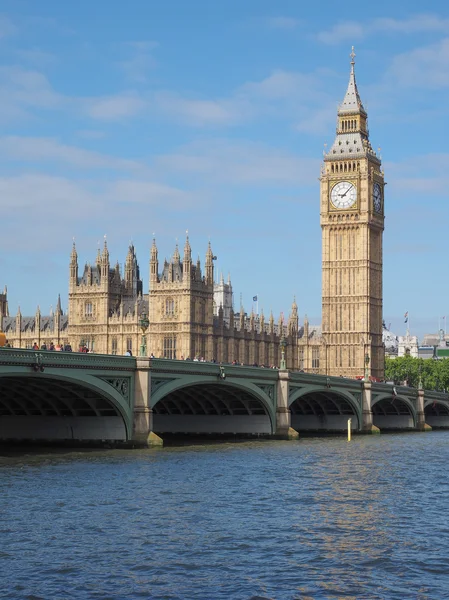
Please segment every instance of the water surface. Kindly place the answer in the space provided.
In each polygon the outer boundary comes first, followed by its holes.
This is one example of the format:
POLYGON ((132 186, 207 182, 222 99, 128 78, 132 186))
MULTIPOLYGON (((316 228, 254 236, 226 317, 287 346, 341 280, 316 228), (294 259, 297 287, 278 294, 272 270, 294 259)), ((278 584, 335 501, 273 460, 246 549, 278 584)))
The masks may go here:
POLYGON ((447 521, 449 432, 356 437, 350 444, 343 438, 309 438, 294 442, 256 442, 148 450, 0 454, 0 597, 4 599, 58 599, 247 600, 255 596, 277 600, 321 598, 368 599, 449 598, 449 525, 447 521))

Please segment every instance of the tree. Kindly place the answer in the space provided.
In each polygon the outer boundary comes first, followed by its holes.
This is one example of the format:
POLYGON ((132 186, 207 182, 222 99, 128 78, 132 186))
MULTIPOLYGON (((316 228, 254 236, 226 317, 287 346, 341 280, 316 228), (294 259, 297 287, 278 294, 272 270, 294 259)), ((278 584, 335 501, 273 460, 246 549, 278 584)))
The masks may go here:
POLYGON ((385 380, 394 382, 397 385, 407 385, 418 388, 420 377, 424 389, 439 391, 445 391, 449 389, 449 359, 442 359, 438 360, 430 359, 426 360, 415 358, 408 355, 394 359, 387 357, 385 360, 385 380))

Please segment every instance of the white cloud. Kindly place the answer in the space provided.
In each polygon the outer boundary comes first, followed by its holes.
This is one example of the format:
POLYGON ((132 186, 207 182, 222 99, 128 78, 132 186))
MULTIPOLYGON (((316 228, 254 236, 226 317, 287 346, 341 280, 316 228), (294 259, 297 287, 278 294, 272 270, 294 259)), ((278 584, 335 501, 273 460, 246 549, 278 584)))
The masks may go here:
POLYGON ((16 33, 17 29, 13 22, 8 17, 4 15, 0 15, 0 39, 3 38, 7 37, 16 33))
POLYGON ((418 87, 420 88, 429 87, 437 88, 449 86, 449 36, 439 42, 431 45, 415 49, 397 56, 393 60, 387 74, 394 79, 396 85, 408 87, 418 87))
POLYGON ((328 44, 337 44, 343 41, 349 40, 353 42, 362 39, 367 31, 361 23, 350 21, 337 23, 330 30, 318 32, 317 37, 318 41, 328 44))
POLYGON ((248 112, 244 101, 236 97, 225 99, 212 100, 187 98, 167 92, 157 92, 154 97, 156 105, 159 111, 176 117, 187 124, 196 126, 227 125, 233 124, 241 120, 248 112))
POLYGON ((263 80, 256 82, 249 82, 243 85, 240 89, 240 93, 255 97, 261 97, 274 100, 289 98, 295 98, 297 102, 304 97, 304 91, 307 90, 307 97, 312 99, 316 98, 316 91, 319 86, 319 79, 316 74, 307 74, 277 70, 263 80))
POLYGON ((271 75, 260 81, 250 81, 237 88, 229 97, 211 100, 192 98, 167 92, 159 92, 154 95, 154 104, 160 112, 168 114, 189 125, 196 126, 229 126, 255 119, 263 115, 268 115, 279 118, 289 118, 300 121, 307 118, 308 114, 317 110, 321 111, 323 106, 332 101, 327 92, 322 90, 322 81, 319 73, 307 74, 283 71, 274 71, 271 75))
POLYGON ((0 68, 0 94, 1 102, 8 103, 16 103, 21 106, 38 108, 51 109, 60 106, 64 100, 63 96, 54 91, 45 75, 37 71, 24 69, 20 67, 6 66, 0 68))
POLYGON ((313 135, 319 135, 328 136, 331 130, 332 123, 335 123, 336 112, 334 103, 330 103, 322 108, 317 108, 314 110, 309 110, 304 116, 304 118, 300 119, 296 126, 297 131, 313 135))
POLYGON ((372 29, 376 31, 384 31, 397 32, 406 34, 432 32, 449 32, 449 19, 444 19, 439 16, 430 14, 423 14, 419 15, 415 15, 406 19, 402 20, 390 18, 381 18, 374 20, 372 29))
POLYGON ((101 120, 119 120, 123 118, 133 117, 142 113, 147 106, 147 102, 135 92, 129 92, 107 97, 99 98, 91 98, 86 100, 86 112, 91 118, 101 120))
POLYGON ((26 162, 43 163, 41 162, 64 163, 76 168, 85 169, 112 168, 110 169, 131 170, 140 169, 144 166, 136 161, 124 159, 102 154, 77 147, 63 144, 52 138, 39 138, 10 136, 0 137, 0 157, 3 157, 3 164, 11 159, 26 162))
POLYGON ((158 157, 155 164, 156 170, 160 172, 183 174, 190 176, 199 176, 203 183, 225 183, 229 185, 241 185, 264 186, 269 184, 286 186, 307 185, 315 182, 319 172, 319 159, 304 158, 290 153, 263 145, 246 141, 218 140, 210 140, 190 144, 182 148, 179 152, 168 155, 158 157))
POLYGON ((53 64, 57 62, 57 57, 53 54, 44 51, 36 47, 31 49, 26 50, 22 49, 16 51, 17 56, 22 60, 28 63, 37 67, 45 67, 53 64))
POLYGON ((72 181, 62 177, 29 173, 13 177, 0 177, 0 210, 10 225, 0 238, 0 249, 8 253, 19 247, 22 252, 36 252, 43 249, 55 249, 56 240, 68 240, 78 231, 83 236, 89 235, 88 228, 93 229, 98 236, 98 230, 116 233, 123 237, 123 231, 136 232, 146 231, 149 225, 172 220, 185 210, 195 218, 195 209, 203 210, 203 198, 200 194, 188 192, 178 188, 151 181, 125 179, 99 182, 95 180, 79 179, 72 181), (155 209, 164 206, 163 214, 156 216, 155 209), (17 227, 20 227, 20 236, 17 236, 17 227), (139 205, 137 214, 135 204, 139 205))
POLYGON ((105 137, 106 137, 106 133, 104 131, 89 129, 85 129, 83 130, 78 130, 76 133, 77 136, 81 138, 94 140, 95 139, 101 139, 105 137))
MULTIPOLYGON (((386 162, 385 169, 391 179, 389 188, 401 201, 404 196, 404 192, 407 192, 406 198, 420 203, 424 194, 426 198, 434 197, 441 198, 446 197, 449 186, 449 154, 441 153, 431 153, 424 155, 417 155, 401 162, 386 162)), ((432 212, 432 203, 426 206, 426 214, 432 214, 432 218, 438 218, 436 212, 441 210, 441 204, 439 201, 435 206, 435 213, 432 212)), ((421 213, 417 213, 418 218, 422 218, 421 213)), ((398 207, 400 211, 402 207, 398 207)))
POLYGON ((137 83, 146 83, 148 79, 148 73, 156 67, 157 63, 153 55, 153 51, 158 45, 158 43, 154 41, 139 41, 137 42, 128 42, 125 46, 131 50, 131 56, 128 58, 119 62, 118 65, 124 72, 128 80, 137 83))
POLYGON ((268 27, 275 29, 290 30, 295 29, 303 22, 296 18, 284 16, 278 16, 276 17, 269 17, 265 19, 265 22, 268 27))
POLYGON ((392 18, 379 18, 364 22, 350 21, 340 21, 328 30, 321 31, 316 36, 319 41, 326 44, 338 44, 345 41, 354 43, 370 35, 390 33, 412 34, 417 33, 449 33, 449 19, 440 18, 438 15, 426 14, 412 16, 401 20, 392 18))

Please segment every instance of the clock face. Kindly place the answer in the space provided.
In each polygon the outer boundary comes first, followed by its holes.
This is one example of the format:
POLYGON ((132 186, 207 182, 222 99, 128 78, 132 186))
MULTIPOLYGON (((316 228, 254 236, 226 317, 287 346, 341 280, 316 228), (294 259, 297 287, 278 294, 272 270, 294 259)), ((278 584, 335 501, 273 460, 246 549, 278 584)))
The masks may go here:
POLYGON ((382 209, 382 194, 381 187, 378 183, 374 183, 373 188, 373 205, 375 212, 380 213, 382 209))
POLYGON ((357 198, 357 194, 355 186, 349 182, 343 181, 338 183, 332 188, 331 195, 331 199, 333 206, 339 209, 346 209, 352 207, 355 203, 357 198))

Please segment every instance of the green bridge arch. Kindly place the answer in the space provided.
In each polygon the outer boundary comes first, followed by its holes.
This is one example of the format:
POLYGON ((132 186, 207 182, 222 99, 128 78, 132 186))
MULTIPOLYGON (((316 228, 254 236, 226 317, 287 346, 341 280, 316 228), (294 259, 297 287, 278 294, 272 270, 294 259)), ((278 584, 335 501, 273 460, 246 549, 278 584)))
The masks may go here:
POLYGON ((258 385, 250 381, 243 379, 238 379, 231 376, 227 375, 225 379, 221 379, 216 375, 211 376, 206 374, 199 377, 195 375, 190 375, 186 374, 180 377, 170 378, 161 381, 158 377, 155 385, 152 384, 151 400, 150 404, 153 411, 161 401, 168 398, 170 395, 180 391, 186 391, 190 397, 192 391, 196 388, 201 390, 207 388, 222 395, 224 397, 227 391, 231 393, 238 391, 261 404, 270 421, 271 434, 276 433, 276 385, 264 385, 265 389, 269 388, 269 394, 258 385))
MULTIPOLYGON (((290 394, 288 403, 290 408, 297 400, 306 396, 312 396, 312 400, 314 394, 320 394, 325 395, 327 399, 339 408, 332 397, 333 396, 345 400, 352 410, 357 419, 357 424, 356 429, 361 431, 362 425, 362 413, 360 400, 354 396, 351 392, 341 388, 342 387, 309 384, 301 387, 293 387, 290 394)), ((319 400, 315 399, 313 401, 319 404, 319 400)))
POLYGON ((417 421, 417 414, 415 404, 410 398, 403 394, 392 395, 392 393, 385 393, 382 392, 375 394, 371 404, 371 409, 373 413, 373 420, 376 420, 376 416, 380 416, 380 413, 375 412, 374 407, 382 405, 385 406, 387 400, 389 402, 386 404, 396 410, 389 413, 385 413, 385 417, 391 416, 395 416, 395 412, 397 416, 401 416, 399 411, 400 407, 400 403, 404 404, 408 409, 413 421, 413 427, 416 427, 417 421), (395 402, 397 403, 395 408, 395 402))
MULTIPOLYGON (((74 393, 78 390, 83 390, 93 392, 112 406, 123 422, 126 434, 126 440, 132 439, 133 429, 133 383, 132 378, 128 378, 128 400, 112 385, 106 380, 108 376, 114 381, 113 374, 94 375, 82 371, 79 376, 77 370, 67 369, 54 369, 46 367, 44 372, 37 372, 22 368, 3 368, 0 373, 0 390, 4 381, 25 383, 25 394, 27 383, 33 384, 34 391, 42 385, 42 395, 39 400, 49 400, 44 396, 51 391, 51 383, 54 382, 60 386, 66 384, 68 389, 74 393), (46 384, 45 390, 42 384, 46 384)), ((0 400, 0 406, 8 402, 7 394, 3 394, 0 400)))

